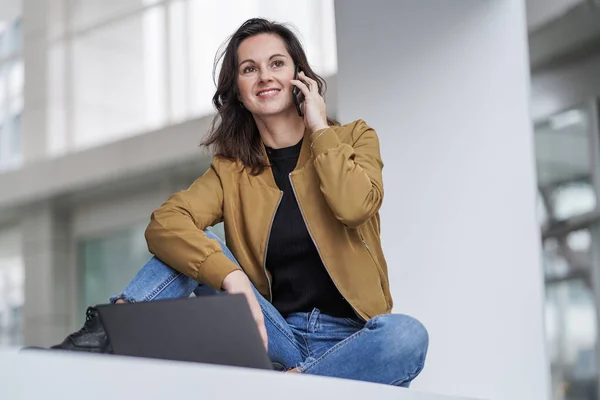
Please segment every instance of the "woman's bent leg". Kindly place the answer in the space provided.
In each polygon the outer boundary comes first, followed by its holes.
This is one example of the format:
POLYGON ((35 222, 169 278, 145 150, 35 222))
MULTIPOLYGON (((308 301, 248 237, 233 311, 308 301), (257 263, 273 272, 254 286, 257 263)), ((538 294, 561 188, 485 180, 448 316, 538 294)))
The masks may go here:
MULTIPOLYGON (((118 299, 122 299, 128 302, 140 302, 164 299, 169 299, 187 297, 199 287, 198 282, 176 271, 168 266, 156 257, 152 257, 139 271, 125 288, 121 294, 110 299, 112 304, 118 299)), ((212 293, 217 293, 213 289, 212 293)))
MULTIPOLYGON (((192 279, 176 271, 155 257, 153 257, 136 275, 119 296, 112 297, 111 302, 121 299, 130 302, 135 302, 188 297, 193 291, 196 295, 217 294, 215 290, 206 285, 200 284, 192 279)), ((274 364, 281 369, 288 369, 296 367, 303 360, 295 341, 294 336, 285 320, 273 306, 254 287, 254 291, 263 312, 269 341, 269 355, 274 364)), ((208 237, 219 242, 225 255, 235 263, 239 265, 237 261, 231 252, 220 238, 210 231, 205 231, 208 237)))
POLYGON ((304 363, 300 368, 300 372, 311 374, 366 381, 408 387, 410 383, 423 369, 428 346, 428 333, 420 322, 409 316, 397 314, 388 314, 375 317, 368 321, 362 329, 343 340, 325 350, 318 344, 329 342, 329 336, 334 335, 340 330, 325 318, 315 332, 308 332, 304 334, 309 347, 313 348, 320 354, 304 363), (332 325, 332 329, 328 329, 327 325, 332 325))

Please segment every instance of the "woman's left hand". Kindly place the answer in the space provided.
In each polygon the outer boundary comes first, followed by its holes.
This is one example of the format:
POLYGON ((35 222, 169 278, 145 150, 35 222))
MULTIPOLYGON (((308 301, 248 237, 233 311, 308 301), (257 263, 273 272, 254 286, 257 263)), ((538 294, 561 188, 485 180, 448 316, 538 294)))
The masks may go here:
POLYGON ((302 104, 305 125, 309 128, 310 132, 313 133, 317 131, 328 127, 325 101, 319 92, 318 85, 316 81, 306 76, 302 70, 298 75, 299 80, 291 80, 291 83, 299 88, 304 96, 304 101, 302 104))

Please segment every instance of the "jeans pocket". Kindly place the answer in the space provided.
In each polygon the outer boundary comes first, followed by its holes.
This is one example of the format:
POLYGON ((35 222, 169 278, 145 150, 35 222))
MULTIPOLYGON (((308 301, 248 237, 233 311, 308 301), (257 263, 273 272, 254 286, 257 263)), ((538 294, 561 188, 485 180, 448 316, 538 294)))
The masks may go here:
POLYGON ((344 318, 344 321, 349 325, 358 328, 362 329, 365 325, 367 323, 361 320, 357 317, 354 318, 344 318))

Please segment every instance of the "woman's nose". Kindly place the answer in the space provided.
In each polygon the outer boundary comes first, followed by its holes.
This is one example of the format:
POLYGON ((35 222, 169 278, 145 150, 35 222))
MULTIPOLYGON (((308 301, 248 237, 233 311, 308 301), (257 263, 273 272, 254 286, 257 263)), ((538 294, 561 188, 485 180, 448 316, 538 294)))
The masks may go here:
POLYGON ((267 69, 261 69, 260 75, 259 78, 261 82, 267 82, 271 80, 272 78, 271 71, 270 71, 267 69))

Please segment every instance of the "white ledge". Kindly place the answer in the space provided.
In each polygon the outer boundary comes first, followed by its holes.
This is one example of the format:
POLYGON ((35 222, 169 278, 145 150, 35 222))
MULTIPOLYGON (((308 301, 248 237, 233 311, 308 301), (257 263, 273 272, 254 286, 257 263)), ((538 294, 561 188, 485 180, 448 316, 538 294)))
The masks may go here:
POLYGON ((331 378, 220 366, 103 355, 92 355, 53 351, 31 351, 19 353, 11 350, 0 350, 0 385, 2 389, 2 399, 32 399, 37 398, 90 400, 115 398, 132 399, 188 399, 199 398, 242 399, 246 400, 272 398, 284 398, 288 400, 304 400, 308 398, 369 399, 432 400, 468 400, 463 398, 432 394, 391 386, 331 378))

